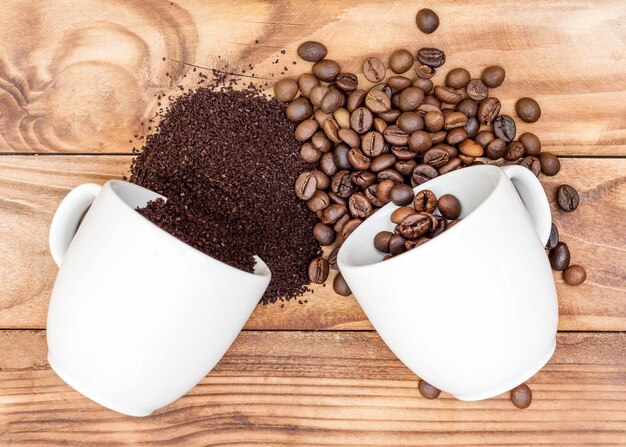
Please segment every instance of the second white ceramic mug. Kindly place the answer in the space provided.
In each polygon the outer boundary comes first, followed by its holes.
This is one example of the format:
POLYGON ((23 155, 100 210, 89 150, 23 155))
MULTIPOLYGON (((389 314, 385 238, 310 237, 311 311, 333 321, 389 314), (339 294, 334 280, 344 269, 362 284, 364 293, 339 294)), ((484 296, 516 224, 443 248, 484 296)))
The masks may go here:
POLYGON ((103 185, 85 184, 73 189, 59 206, 50 227, 50 247, 53 258, 60 267, 50 301, 47 325, 48 359, 53 370, 67 383, 81 393, 104 406, 131 416, 145 416, 181 397, 201 380, 219 361, 241 330, 267 287, 271 275, 266 265, 258 257, 254 274, 242 271, 214 259, 173 237, 139 214, 135 209, 161 196, 135 184, 114 180, 103 185), (80 217, 90 207, 80 226, 76 232, 80 217))
POLYGON ((338 254, 338 264, 341 272, 356 298, 382 339, 404 364, 430 384, 463 400, 478 400, 492 397, 509 390, 530 378, 546 364, 555 350, 558 313, 556 291, 550 266, 544 248, 550 233, 551 221, 550 208, 541 184, 528 169, 514 165, 501 168, 485 165, 455 171, 429 181, 414 190, 431 189, 436 195, 453 194, 462 202, 462 221, 430 241, 406 253, 383 262, 383 255, 373 247, 374 236, 381 230, 393 231, 390 215, 397 207, 390 203, 362 223, 343 244, 338 254))

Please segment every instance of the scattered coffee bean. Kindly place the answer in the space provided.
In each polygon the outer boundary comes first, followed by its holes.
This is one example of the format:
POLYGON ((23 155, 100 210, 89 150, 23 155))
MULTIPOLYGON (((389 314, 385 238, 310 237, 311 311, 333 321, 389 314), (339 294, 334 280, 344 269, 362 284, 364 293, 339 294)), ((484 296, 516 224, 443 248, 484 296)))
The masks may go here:
POLYGON ((569 285, 576 286, 581 285, 586 279, 586 271, 582 266, 578 265, 570 265, 564 270, 563 274, 563 278, 565 282, 569 285))
POLYGON ((366 94, 365 100, 365 104, 368 109, 373 112, 379 114, 388 111, 391 107, 391 99, 383 91, 372 89, 366 94))
POLYGON ((482 71, 481 79, 487 87, 492 88, 499 87, 503 82, 505 78, 505 71, 503 67, 497 66, 489 66, 482 71))
POLYGON ((548 241, 546 247, 546 249, 550 250, 556 247, 556 246, 559 241, 559 233, 557 228, 555 224, 553 222, 551 225, 551 230, 548 241))
POLYGON ((574 188, 569 185, 561 185, 557 190, 557 201, 560 209, 567 212, 571 212, 577 209, 579 202, 579 196, 577 192, 574 188))
POLYGON ((298 87, 303 96, 309 97, 311 90, 316 86, 320 85, 320 81, 311 73, 305 73, 300 75, 298 79, 298 87))
POLYGON ((449 220, 453 220, 459 218, 461 211, 461 204, 459 200, 453 195, 449 194, 445 194, 438 199, 437 206, 442 216, 449 220))
POLYGON ((431 385, 422 379, 420 379, 418 383, 418 388, 419 392, 424 398, 429 399, 434 399, 438 398, 441 392, 439 389, 431 385))
POLYGON ((362 219, 358 218, 354 218, 349 220, 342 226, 341 233, 342 240, 346 240, 358 226, 362 223, 362 219))
POLYGON ((534 123, 540 118, 541 114, 541 109, 538 103, 532 98, 525 97, 520 99, 516 102, 516 112, 519 117, 524 121, 528 123, 534 123))
POLYGON ((434 48, 421 48, 417 53, 416 57, 421 64, 428 66, 432 68, 437 68, 441 66, 445 63, 446 59, 444 52, 438 49, 434 48))
POLYGON ((327 52, 327 48, 322 44, 318 42, 312 41, 308 41, 303 43, 298 47, 297 52, 298 56, 302 59, 309 62, 316 62, 320 61, 326 57, 327 52))
POLYGON ((335 232, 329 225, 319 222, 314 225, 313 230, 313 235, 316 240, 323 246, 327 246, 333 244, 336 236, 335 232))
POLYGON ((411 111, 415 111, 419 105, 423 102, 424 96, 423 90, 418 87, 408 87, 401 92, 399 96, 398 103, 398 107, 404 112, 411 111))
POLYGON ((429 180, 438 176, 439 174, 437 170, 433 167, 427 164, 422 163, 417 165, 413 171, 411 178, 411 186, 415 187, 422 184, 429 180))
POLYGON ((386 70, 384 64, 378 59, 373 57, 369 57, 364 63, 362 68, 365 78, 371 82, 381 82, 385 78, 386 74, 386 70))
POLYGON ((449 104, 457 104, 463 99, 463 95, 458 91, 454 89, 448 87, 442 86, 435 86, 434 91, 436 97, 443 102, 449 104))
POLYGON ((424 64, 422 64, 415 68, 415 72, 417 76, 423 79, 429 79, 433 77, 436 73, 436 71, 434 68, 424 64))
POLYGON ((477 117, 478 111, 478 103, 470 98, 466 98, 457 104, 456 108, 457 112, 460 112, 464 114, 469 118, 477 117))
POLYGON ((374 245, 377 250, 383 253, 389 253, 390 240, 395 235, 391 232, 387 231, 381 231, 375 236, 374 241, 374 245))
POLYGON ((411 111, 407 111, 400 115, 397 121, 397 125, 404 131, 411 134, 424 128, 424 122, 422 117, 419 113, 411 111))
POLYGON ((433 213, 437 206, 437 198, 433 192, 429 190, 422 190, 415 194, 414 201, 414 207, 415 211, 433 213))
POLYGON ((522 384, 511 390, 511 401, 517 408, 522 409, 529 407, 532 401, 532 393, 530 389, 526 384, 522 384))
POLYGON ((317 190, 313 195, 307 202, 307 206, 311 211, 316 212, 321 211, 330 205, 330 199, 327 193, 321 190, 317 190))
POLYGON ((402 206, 410 204, 413 200, 414 197, 412 188, 408 185, 400 183, 395 185, 390 191, 389 195, 390 199, 395 205, 402 206))
POLYGON ((549 176, 553 176, 557 174, 560 170, 560 162, 557 156, 552 153, 548 152, 543 152, 539 154, 539 158, 541 165, 541 172, 545 175, 549 176))
POLYGON ((558 242, 554 248, 550 251, 549 255, 549 259, 552 269, 558 271, 562 271, 566 269, 569 265, 570 261, 570 253, 567 245, 563 242, 558 242))
POLYGON ((389 242, 389 251, 392 256, 396 256, 405 252, 406 250, 405 244, 405 240, 403 236, 399 234, 394 234, 391 238, 389 242))
POLYGON ((341 274, 342 273, 338 273, 334 279, 333 282, 333 290, 339 295, 344 296, 348 296, 352 293, 347 283, 341 274))
POLYGON ((523 144, 526 149, 526 154, 533 156, 539 156, 541 149, 541 143, 537 136, 531 133, 524 133, 519 137, 519 141, 523 144))
POLYGON ((484 83, 479 79, 475 79, 470 81, 467 85, 466 90, 469 97, 474 100, 481 101, 488 97, 489 92, 488 89, 484 83))
POLYGON ((322 59, 314 64, 312 68, 313 73, 319 80, 327 82, 334 82, 339 74, 341 70, 339 65, 336 61, 328 59, 322 59))
POLYGON ((353 92, 358 86, 358 79, 356 75, 352 73, 340 73, 336 79, 336 86, 341 90, 345 92, 353 92))
POLYGON ((311 138, 318 128, 320 124, 314 119, 308 119, 299 123, 294 132, 295 138, 299 141, 303 142, 311 138))
POLYGON ((321 257, 317 257, 312 260, 309 264, 308 271, 308 276, 309 280, 313 283, 320 284, 324 283, 328 277, 329 273, 329 264, 327 260, 321 257))
POLYGON ((518 160, 523 157, 525 150, 524 145, 520 142, 516 140, 509 142, 507 150, 504 156, 505 160, 510 161, 514 161, 518 160))
POLYGON ((539 176, 539 175, 541 171, 541 164, 539 160, 539 158, 532 156, 526 156, 520 161, 520 165, 530 170, 535 176, 539 176))
POLYGON ((455 89, 460 89, 465 87, 469 82, 471 78, 469 71, 464 68, 453 68, 447 75, 445 81, 446 86, 455 89))
POLYGON ((346 102, 346 106, 347 110, 351 112, 362 105, 364 101, 366 96, 366 92, 361 89, 357 89, 350 94, 346 102))
POLYGON ((516 126, 514 120, 510 116, 506 115, 500 115, 495 119, 493 123, 494 133, 497 137, 502 139, 508 143, 514 139, 516 134, 516 126))
POLYGON ((357 192, 350 196, 349 201, 349 209, 352 216, 356 218, 366 218, 370 216, 373 212, 373 208, 371 203, 363 193, 357 192))
POLYGON ((350 118, 350 127, 359 134, 363 134, 369 131, 372 127, 374 118, 372 112, 368 108, 364 107, 358 107, 351 113, 350 118))
POLYGON ((416 17, 416 22, 418 29, 422 32, 426 34, 431 34, 438 28, 439 24, 439 19, 436 13, 430 9, 425 8, 419 10, 416 17))
POLYGON ((500 112, 501 106, 500 102, 497 98, 491 97, 481 101, 481 102, 478 108, 478 118, 481 124, 486 125, 491 125, 493 121, 497 118, 500 112))
POLYGON ((329 266, 331 270, 339 270, 337 262, 337 258, 340 247, 341 246, 338 246, 333 249, 329 255, 328 260, 329 266))
POLYGON ((282 79, 274 84, 274 89, 275 95, 278 101, 283 102, 288 102, 292 100, 297 96, 298 90, 298 86, 297 82, 292 79, 282 79))
POLYGON ((311 117, 313 114, 313 107, 310 101, 305 97, 299 97, 292 101, 287 105, 286 111, 286 115, 289 120, 295 122, 300 122, 311 117))
POLYGON ((407 72, 414 64, 414 60, 413 56, 411 52, 405 49, 400 49, 395 51, 390 55, 389 62, 389 68, 394 72, 400 74, 407 72))

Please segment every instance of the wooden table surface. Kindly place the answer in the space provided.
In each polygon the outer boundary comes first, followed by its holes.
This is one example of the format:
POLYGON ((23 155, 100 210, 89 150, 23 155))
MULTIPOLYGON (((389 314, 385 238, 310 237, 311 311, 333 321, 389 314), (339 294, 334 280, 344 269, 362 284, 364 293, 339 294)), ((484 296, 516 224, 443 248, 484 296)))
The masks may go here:
POLYGON ((587 1, 421 1, 329 1, 318 2, 91 0, 80 2, 66 0, 4 1, 0 17, 0 272, 0 446, 82 446, 328 445, 345 446, 593 444, 626 445, 626 6, 623 0, 587 1), (459 402, 444 393, 437 401, 420 398, 416 377, 395 358, 374 331, 353 297, 337 297, 326 287, 316 287, 305 305, 259 306, 236 342, 214 371, 183 398, 145 419, 126 417, 96 405, 62 383, 46 363, 45 324, 47 305, 56 270, 47 248, 47 230, 56 205, 72 187, 85 182, 100 182, 126 174, 136 137, 150 132, 149 121, 158 107, 156 95, 195 84, 200 67, 225 68, 240 74, 252 63, 255 75, 273 81, 286 66, 291 76, 311 68, 294 56, 299 42, 311 39, 323 41, 345 70, 358 73, 367 54, 385 58, 395 48, 439 47, 447 51, 446 69, 464 65, 476 76, 487 65, 498 63, 507 69, 507 79, 497 94, 509 114, 516 98, 532 95, 543 106, 540 122, 518 126, 541 137, 544 148, 562 156, 562 172, 556 177, 542 179, 550 199, 558 185, 568 182, 580 191, 581 207, 569 215, 552 208, 555 220, 576 261, 587 268, 588 280, 580 287, 566 286, 556 274, 560 311, 558 349, 549 364, 529 382, 535 397, 530 409, 516 410, 505 395, 481 402, 459 402), (441 28, 429 37, 418 32, 413 21, 417 8, 431 6, 441 17, 441 28))

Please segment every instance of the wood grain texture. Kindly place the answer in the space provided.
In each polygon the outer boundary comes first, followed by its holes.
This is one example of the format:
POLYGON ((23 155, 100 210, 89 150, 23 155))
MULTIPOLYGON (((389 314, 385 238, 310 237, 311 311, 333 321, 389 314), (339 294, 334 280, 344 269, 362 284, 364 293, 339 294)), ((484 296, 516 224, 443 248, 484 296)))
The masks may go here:
POLYGON ((4 1, 0 27, 0 152, 131 152, 134 136, 149 133, 149 120, 158 108, 156 94, 178 92, 177 85, 189 86, 196 82, 191 65, 224 69, 226 60, 231 66, 226 70, 249 76, 248 64, 253 64, 255 76, 273 81, 287 67, 290 76, 310 69, 310 64, 300 61, 295 66, 297 44, 312 38, 328 43, 330 57, 339 61, 345 70, 360 74, 362 61, 371 54, 386 60, 392 50, 405 47, 413 51, 426 45, 445 49, 448 62, 437 76, 440 81, 451 67, 466 66, 476 77, 485 66, 498 63, 507 69, 507 81, 495 94, 503 100, 503 111, 512 113, 514 100, 525 95, 537 98, 544 112, 538 124, 520 126, 520 131, 533 130, 546 146, 561 154, 626 155, 626 74, 625 35, 626 5, 622 0, 606 0, 595 2, 533 0, 522 2, 423 1, 418 6, 435 8, 441 19, 441 27, 429 37, 418 32, 414 20, 418 5, 408 1, 379 2, 366 0, 312 2, 243 0, 228 2, 208 2, 200 0, 165 1, 93 0, 78 3, 67 0, 39 0, 27 3, 17 0, 4 1))
POLYGON ((559 334, 556 354, 547 366, 530 381, 534 400, 527 410, 516 410, 505 395, 481 402, 461 402, 444 393, 439 399, 431 401, 421 398, 417 390, 417 378, 396 359, 375 333, 243 332, 212 373, 179 401, 144 419, 126 417, 96 405, 69 388, 46 366, 43 331, 0 331, 0 347, 5 348, 0 365, 0 428, 4 445, 15 446, 146 446, 269 445, 301 446, 324 445, 350 446, 505 445, 623 445, 626 441, 626 334, 559 334))
MULTIPOLYGON (((49 255, 47 241, 48 227, 55 208, 70 188, 85 182, 103 182, 107 179, 121 176, 127 171, 131 156, 5 156, 0 158, 0 226, 3 236, 0 240, 0 249, 8 262, 0 263, 0 328, 44 328, 48 301, 57 268, 49 255)), ((626 330, 626 192, 626 159, 562 159, 562 172, 555 178, 542 178, 549 197, 553 198, 555 188, 562 183, 568 183, 580 190, 581 206, 573 213, 562 213, 553 206, 553 214, 563 239, 571 248, 573 262, 583 264, 588 272, 587 282, 578 288, 563 284, 559 274, 555 275, 560 303, 560 330, 626 330)), ((331 277, 326 286, 316 286, 313 292, 302 297, 309 303, 287 302, 282 309, 278 305, 258 306, 247 325, 246 329, 288 329, 292 330, 347 329, 371 330, 371 325, 353 297, 339 297, 332 292, 331 277)))

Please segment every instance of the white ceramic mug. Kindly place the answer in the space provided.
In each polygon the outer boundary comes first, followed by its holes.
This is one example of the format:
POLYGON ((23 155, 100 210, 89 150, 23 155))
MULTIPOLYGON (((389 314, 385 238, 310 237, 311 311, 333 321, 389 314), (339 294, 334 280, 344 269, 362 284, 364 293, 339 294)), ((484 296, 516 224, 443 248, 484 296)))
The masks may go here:
POLYGON ((51 367, 65 382, 95 402, 119 412, 134 416, 145 416, 181 397, 204 377, 222 357, 243 327, 269 283, 271 274, 266 265, 258 257, 254 273, 244 272, 211 258, 165 232, 134 210, 161 195, 131 183, 114 180, 103 185, 84 184, 71 191, 58 207, 50 228, 50 248, 53 258, 60 267, 50 301, 47 326, 48 358, 51 367), (89 207, 89 209, 76 232, 80 218, 89 207))
POLYGON ((550 207, 541 184, 528 169, 515 165, 499 167, 484 165, 458 170, 436 178, 416 187, 415 191, 430 189, 438 196, 449 193, 458 197, 462 205, 462 221, 430 241, 400 256, 382 262, 383 255, 373 247, 374 236, 381 230, 393 231, 390 215, 397 207, 390 203, 362 223, 344 243, 338 254, 338 266, 348 285, 383 340, 405 365, 430 384, 463 400, 478 400, 492 397, 509 390, 530 378, 547 363, 555 350, 558 313, 556 291, 550 266, 544 248, 549 236, 551 225, 550 207))

